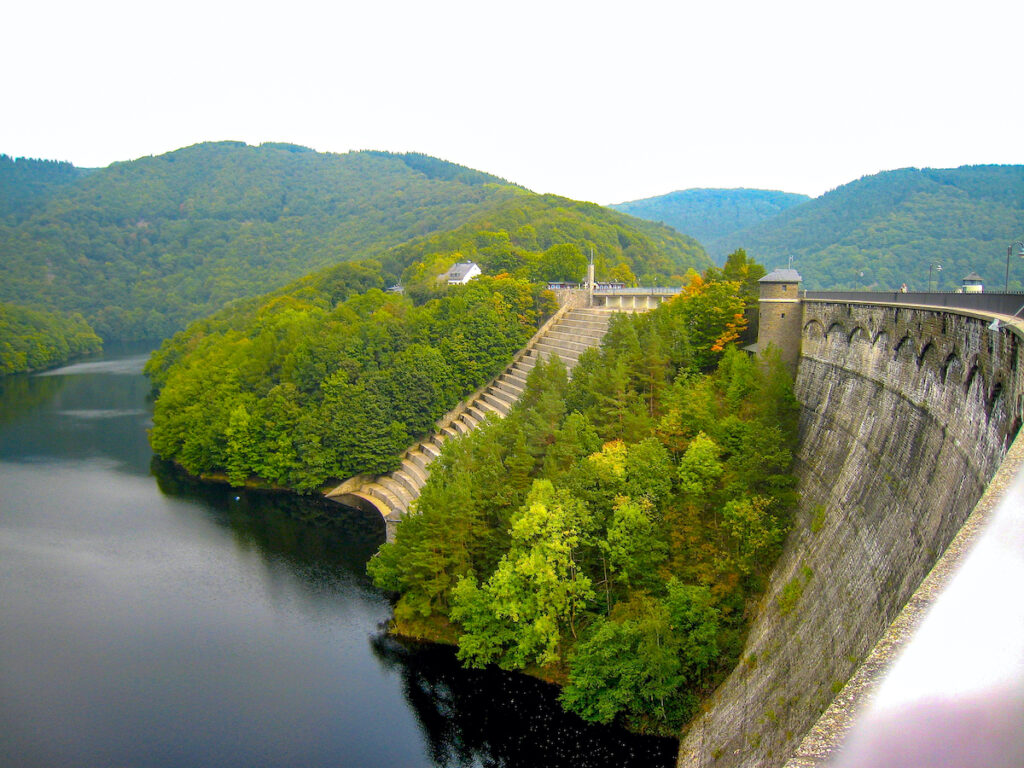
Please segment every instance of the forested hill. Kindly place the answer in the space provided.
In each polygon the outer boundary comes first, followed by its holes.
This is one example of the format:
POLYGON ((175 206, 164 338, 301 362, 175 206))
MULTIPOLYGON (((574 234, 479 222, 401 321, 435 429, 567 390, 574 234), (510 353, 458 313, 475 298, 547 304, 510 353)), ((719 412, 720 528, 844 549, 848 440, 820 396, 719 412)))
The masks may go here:
MULTIPOLYGON (((804 286, 813 289, 864 289, 895 290, 905 282, 911 290, 926 290, 930 263, 942 264, 942 271, 931 272, 941 290, 955 290, 964 276, 974 270, 982 276, 988 289, 1003 290, 1008 245, 1024 236, 1024 165, 994 165, 941 169, 901 169, 864 177, 737 233, 704 244, 715 254, 740 246, 769 269, 787 265, 790 256, 804 280, 804 286)), ((1024 276, 1024 265, 1018 260, 1010 266, 1010 289, 1020 289, 1024 276)))
MULTIPOLYGON (((363 152, 340 155, 318 153, 289 145, 248 146, 237 142, 204 143, 159 156, 119 163, 78 176, 72 183, 48 186, 44 200, 25 221, 0 226, 0 249, 4 254, 0 300, 16 300, 55 310, 78 311, 106 338, 162 337, 233 299, 266 291, 323 266, 386 248, 415 236, 462 223, 482 203, 513 195, 515 188, 491 176, 422 156, 363 152)), ((5 189, 21 189, 16 177, 5 189)))
MULTIPOLYGON (((66 164, 0 163, 4 215, 0 219, 0 300, 14 300, 52 311, 80 312, 104 338, 148 338, 165 336, 234 299, 264 293, 318 269, 352 259, 379 258, 390 268, 384 277, 397 279, 408 263, 386 253, 395 246, 474 223, 471 230, 508 231, 509 248, 545 248, 572 241, 583 251, 593 247, 603 266, 649 264, 651 248, 667 247, 667 258, 677 266, 703 268, 704 254, 698 243, 668 230, 600 208, 549 196, 542 197, 490 175, 423 155, 365 151, 340 154, 319 153, 292 144, 205 143, 84 173, 66 164), (532 218, 545 219, 546 225, 529 230, 532 218)), ((461 239, 462 252, 477 250, 477 241, 461 239)))
POLYGON ((76 181, 89 171, 77 168, 66 162, 25 158, 14 158, 0 153, 0 222, 13 223, 22 220, 38 210, 63 187, 76 181))
MULTIPOLYGON (((773 217, 785 210, 811 199, 806 195, 777 191, 750 189, 708 189, 698 188, 677 191, 654 197, 611 205, 613 209, 647 220, 662 222, 699 240, 705 247, 725 236, 773 217)), ((722 262, 727 252, 709 248, 709 254, 717 261, 722 262)))

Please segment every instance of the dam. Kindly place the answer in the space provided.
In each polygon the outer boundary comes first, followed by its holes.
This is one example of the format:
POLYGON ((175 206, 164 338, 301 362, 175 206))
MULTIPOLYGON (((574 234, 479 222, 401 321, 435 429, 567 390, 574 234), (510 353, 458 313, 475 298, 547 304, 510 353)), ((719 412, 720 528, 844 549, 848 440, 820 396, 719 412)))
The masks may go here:
POLYGON ((804 768, 827 765, 840 751, 850 724, 864 708, 895 657, 901 651, 1018 471, 1020 446, 1013 447, 1022 415, 1021 324, 1008 315, 925 303, 906 303, 906 297, 807 296, 799 291, 799 276, 792 270, 778 270, 762 279, 758 347, 777 346, 795 373, 795 392, 801 405, 800 444, 795 466, 802 498, 783 553, 758 604, 740 662, 681 737, 678 766, 782 766, 804 768))

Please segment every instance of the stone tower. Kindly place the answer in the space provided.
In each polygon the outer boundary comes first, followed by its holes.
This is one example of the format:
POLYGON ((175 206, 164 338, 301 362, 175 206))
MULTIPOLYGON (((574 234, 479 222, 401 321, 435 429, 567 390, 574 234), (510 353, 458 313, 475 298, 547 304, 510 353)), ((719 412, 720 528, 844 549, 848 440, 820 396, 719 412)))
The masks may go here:
POLYGON ((791 374, 795 376, 800 353, 802 326, 802 303, 799 293, 800 275, 794 269, 777 269, 760 279, 758 339, 753 351, 762 352, 769 344, 778 348, 791 374))

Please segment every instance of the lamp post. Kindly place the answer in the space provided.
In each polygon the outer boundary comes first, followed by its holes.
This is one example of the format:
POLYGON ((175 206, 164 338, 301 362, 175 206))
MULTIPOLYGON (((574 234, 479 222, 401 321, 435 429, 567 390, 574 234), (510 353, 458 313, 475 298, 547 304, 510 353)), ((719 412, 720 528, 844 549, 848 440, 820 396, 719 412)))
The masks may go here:
POLYGON ((932 262, 929 267, 928 289, 930 293, 932 289, 932 272, 933 266, 937 272, 941 272, 942 268, 941 264, 936 262, 932 262))
POLYGON ((1006 271, 1005 278, 1004 293, 1008 293, 1008 284, 1009 266, 1010 258, 1015 249, 1018 256, 1020 257, 1024 257, 1024 242, 1019 240, 1007 247, 1006 271))

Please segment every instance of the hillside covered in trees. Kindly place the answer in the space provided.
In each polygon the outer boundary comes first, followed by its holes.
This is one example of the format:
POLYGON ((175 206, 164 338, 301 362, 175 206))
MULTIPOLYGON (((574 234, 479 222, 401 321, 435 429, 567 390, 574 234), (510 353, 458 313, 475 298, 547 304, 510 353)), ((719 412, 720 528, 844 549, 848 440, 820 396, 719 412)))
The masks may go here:
MULTIPOLYGON (((1004 290, 1007 247, 1024 236, 1024 165, 992 165, 942 169, 902 169, 867 176, 736 233, 704 242, 711 253, 722 254, 741 246, 769 268, 788 266, 789 257, 804 279, 804 287, 814 289, 861 289, 896 290, 905 282, 911 290, 927 290, 930 263, 942 264, 942 271, 932 270, 940 290, 956 290, 963 277, 974 270, 983 277, 987 290, 1004 290)), ((1010 290, 1023 288, 1024 264, 1016 258, 1010 266, 1010 290)))
POLYGON ((378 586, 396 592, 395 627, 403 634, 457 642, 463 663, 534 671, 563 685, 562 704, 591 722, 622 720, 639 729, 673 735, 738 659, 751 607, 779 550, 796 496, 790 471, 798 410, 788 374, 776 356, 755 362, 733 344, 743 328, 745 285, 763 273, 739 257, 723 269, 692 277, 682 296, 645 315, 616 315, 601 348, 583 353, 570 382, 558 358, 532 369, 523 397, 504 420, 489 418, 472 433, 446 442, 415 507, 368 567, 378 586))
POLYGON ((267 298, 250 300, 195 323, 168 341, 151 357, 146 369, 158 391, 150 440, 155 452, 198 476, 222 476, 234 483, 258 482, 309 492, 329 481, 365 472, 382 473, 396 468, 400 453, 417 438, 431 431, 435 421, 466 395, 498 373, 555 307, 553 296, 538 285, 510 277, 477 279, 465 286, 448 286, 441 294, 418 305, 404 295, 382 292, 385 283, 379 262, 347 262, 267 298))
POLYGON ((616 204, 609 207, 640 218, 664 223, 695 238, 706 246, 711 257, 721 262, 729 251, 718 251, 708 246, 738 231, 772 218, 783 211, 810 200, 807 195, 777 191, 750 189, 716 189, 696 188, 676 191, 659 196, 616 204))
POLYGON ((551 264, 526 255, 570 242, 588 256, 592 248, 600 270, 642 275, 653 271, 664 279, 710 263, 698 243, 671 230, 593 205, 535 194, 490 175, 422 155, 375 152, 319 153, 290 144, 204 143, 165 154, 86 171, 61 163, 4 159, 0 164, 0 250, 0 301, 15 301, 51 311, 80 313, 104 339, 163 338, 236 299, 260 295, 326 266, 373 257, 383 264, 385 281, 394 281, 429 249, 450 249, 438 258, 480 255, 490 269, 540 276, 553 273, 551 264))
POLYGON ((102 348, 102 342, 80 315, 64 316, 7 303, 0 303, 0 375, 36 371, 56 366, 82 355, 99 352, 102 348))

